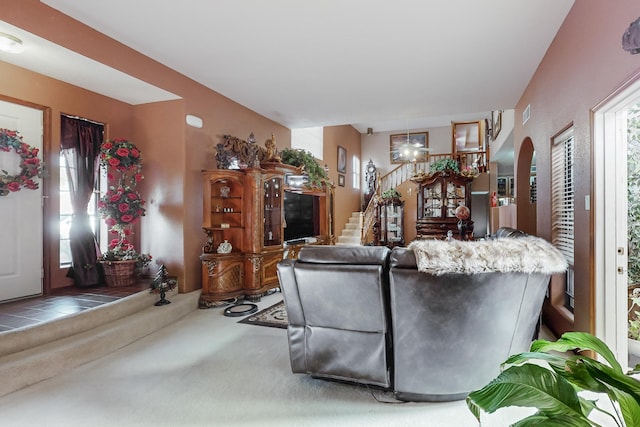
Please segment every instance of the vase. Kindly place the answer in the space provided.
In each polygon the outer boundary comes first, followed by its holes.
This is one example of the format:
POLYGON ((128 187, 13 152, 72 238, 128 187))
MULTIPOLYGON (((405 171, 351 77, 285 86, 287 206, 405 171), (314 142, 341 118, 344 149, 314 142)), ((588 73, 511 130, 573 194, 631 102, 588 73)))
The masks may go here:
POLYGON ((136 280, 135 274, 136 260, 125 260, 123 261, 101 261, 105 277, 106 285, 109 287, 116 287, 131 286, 135 284, 136 280))

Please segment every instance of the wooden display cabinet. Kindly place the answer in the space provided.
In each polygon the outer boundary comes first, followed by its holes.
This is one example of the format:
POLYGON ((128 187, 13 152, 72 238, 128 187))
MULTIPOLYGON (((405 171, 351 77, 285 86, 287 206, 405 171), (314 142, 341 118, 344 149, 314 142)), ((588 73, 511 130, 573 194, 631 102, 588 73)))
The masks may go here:
POLYGON ((247 243, 244 251, 246 260, 245 269, 245 297, 252 301, 258 301, 263 294, 270 289, 279 287, 276 266, 283 256, 284 213, 283 209, 284 173, 276 170, 246 169, 245 194, 246 200, 251 202, 247 207, 247 223, 245 229, 245 239, 247 243))
MULTIPOLYGON (((417 238, 446 238, 448 231, 452 231, 453 237, 459 238, 458 219, 455 215, 456 208, 461 205, 466 205, 471 212, 471 184, 474 178, 458 174, 453 171, 447 170, 411 179, 418 184, 417 217, 416 228, 417 238)), ((467 238, 472 238, 473 232, 473 221, 469 220, 467 224, 467 238)))
POLYGON ((386 199, 380 198, 376 204, 376 220, 374 226, 374 245, 385 246, 391 248, 404 245, 404 202, 398 198, 386 199))
POLYGON ((216 301, 242 296, 252 301, 259 301, 262 295, 270 289, 280 287, 275 266, 283 257, 283 207, 284 173, 274 170, 268 171, 258 168, 237 170, 218 169, 203 172, 203 230, 207 236, 201 257, 203 282, 200 307, 210 307, 216 301), (219 253, 220 243, 229 242, 232 247, 231 253, 219 253))

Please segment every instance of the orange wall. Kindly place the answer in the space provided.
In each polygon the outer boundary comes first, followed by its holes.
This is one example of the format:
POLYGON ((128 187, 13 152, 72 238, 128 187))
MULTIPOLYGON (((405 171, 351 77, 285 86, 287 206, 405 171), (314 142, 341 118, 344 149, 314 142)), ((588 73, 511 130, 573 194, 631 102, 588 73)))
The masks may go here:
POLYGON ((132 140, 137 141, 143 157, 143 172, 145 179, 139 187, 147 202, 147 214, 140 222, 140 251, 151 254, 155 261, 152 267, 162 264, 166 266, 169 274, 184 278, 184 242, 182 225, 185 208, 183 195, 184 189, 183 169, 185 154, 183 145, 185 122, 180 120, 184 107, 184 100, 171 101, 145 104, 134 107, 132 140))
MULTIPOLYGON (((353 189, 353 169, 352 160, 353 156, 359 157, 362 164, 361 153, 361 134, 351 126, 341 126, 325 127, 323 134, 324 143, 323 156, 323 162, 329 166, 329 179, 335 183, 335 197, 336 201, 334 214, 335 220, 335 229, 336 237, 339 236, 352 213, 360 211, 360 199, 361 189, 353 189), (338 184, 337 159, 337 148, 339 145, 347 150, 347 168, 345 176, 345 186, 341 188, 338 184)), ((361 164, 361 170, 365 167, 361 164)))
POLYGON ((576 191, 575 230, 584 230, 575 234, 575 282, 576 290, 575 313, 575 330, 594 332, 594 312, 592 264, 593 245, 592 240, 591 211, 585 210, 585 196, 592 193, 591 133, 592 129, 591 109, 615 90, 632 75, 640 70, 640 55, 632 55, 622 50, 621 41, 622 35, 631 22, 640 14, 637 1, 625 0, 612 3, 599 0, 578 0, 574 5, 539 67, 516 106, 514 135, 516 157, 525 138, 531 138, 536 151, 538 184, 537 223, 537 233, 549 240, 551 236, 550 209, 550 142, 552 137, 572 122, 575 130, 576 154, 576 191), (531 119, 523 126, 521 119, 523 110, 531 104, 531 119))

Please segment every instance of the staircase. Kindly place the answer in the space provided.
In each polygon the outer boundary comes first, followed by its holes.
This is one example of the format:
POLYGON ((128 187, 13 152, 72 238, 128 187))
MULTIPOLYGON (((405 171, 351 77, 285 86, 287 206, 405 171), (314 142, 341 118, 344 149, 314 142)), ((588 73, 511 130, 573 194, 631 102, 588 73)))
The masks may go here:
POLYGON ((341 245, 352 246, 361 244, 362 216, 360 212, 352 212, 352 214, 337 240, 336 245, 341 245))

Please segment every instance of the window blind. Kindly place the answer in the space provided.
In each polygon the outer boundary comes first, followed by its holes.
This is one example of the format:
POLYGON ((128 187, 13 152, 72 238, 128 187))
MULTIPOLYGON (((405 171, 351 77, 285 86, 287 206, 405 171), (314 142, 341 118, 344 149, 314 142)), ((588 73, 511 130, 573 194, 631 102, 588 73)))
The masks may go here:
POLYGON ((574 265, 574 202, 575 198, 574 163, 574 146, 573 129, 570 129, 554 139, 551 154, 551 186, 552 198, 551 202, 552 210, 552 242, 565 257, 570 265, 574 265))

